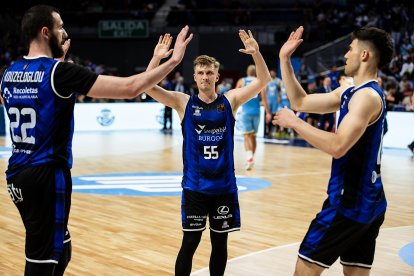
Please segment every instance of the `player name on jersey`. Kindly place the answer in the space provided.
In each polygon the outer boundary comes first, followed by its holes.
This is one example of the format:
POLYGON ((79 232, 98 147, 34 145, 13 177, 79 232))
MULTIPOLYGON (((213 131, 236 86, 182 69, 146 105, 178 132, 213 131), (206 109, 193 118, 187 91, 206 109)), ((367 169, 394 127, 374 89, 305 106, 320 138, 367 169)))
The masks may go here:
POLYGON ((10 71, 5 74, 3 81, 6 82, 30 82, 39 83, 43 81, 44 73, 46 72, 42 71, 33 71, 29 72, 17 71, 10 71))

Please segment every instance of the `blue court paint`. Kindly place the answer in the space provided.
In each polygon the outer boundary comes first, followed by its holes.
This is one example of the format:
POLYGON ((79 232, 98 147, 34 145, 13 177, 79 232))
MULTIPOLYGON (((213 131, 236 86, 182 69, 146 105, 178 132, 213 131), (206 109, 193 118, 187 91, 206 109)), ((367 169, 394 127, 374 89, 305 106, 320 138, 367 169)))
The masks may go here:
POLYGON ((11 155, 12 151, 13 150, 9 147, 0 146, 0 159, 8 159, 11 155))
POLYGON ((400 249, 399 254, 400 258, 405 262, 411 266, 414 267, 414 242, 413 242, 406 245, 400 249))
MULTIPOLYGON (((181 185, 182 175, 181 173, 129 173, 127 174, 116 174, 94 175, 89 175, 72 177, 73 185, 73 192, 92 194, 114 195, 125 196, 180 196, 182 191, 181 185)), ((262 179, 243 176, 236 176, 239 192, 243 192, 257 190, 271 186, 271 182, 262 179)))

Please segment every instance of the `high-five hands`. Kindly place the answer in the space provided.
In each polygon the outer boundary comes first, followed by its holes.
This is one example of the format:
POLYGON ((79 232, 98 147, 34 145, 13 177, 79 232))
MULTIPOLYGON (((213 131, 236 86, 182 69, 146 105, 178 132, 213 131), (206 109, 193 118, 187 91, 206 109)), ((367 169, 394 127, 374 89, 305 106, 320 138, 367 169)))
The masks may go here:
POLYGON ((239 51, 243 53, 252 55, 258 52, 259 50, 259 46, 257 42, 254 38, 251 31, 249 29, 247 34, 245 30, 239 30, 239 36, 241 40, 244 45, 245 49, 239 49, 239 51))
POLYGON ((177 37, 174 47, 173 52, 171 59, 175 62, 179 63, 182 61, 186 48, 186 47, 191 40, 194 34, 190 34, 187 38, 187 35, 189 30, 189 26, 185 26, 180 32, 178 36, 177 37))
POLYGON ((303 26, 300 26, 300 27, 295 30, 297 31, 291 32, 291 33, 288 39, 281 48, 279 53, 279 57, 282 58, 286 57, 290 57, 292 54, 296 49, 303 41, 302 36, 304 30, 303 26))
POLYGON ((173 49, 169 49, 172 42, 173 37, 168 33, 164 35, 160 35, 158 43, 155 48, 154 51, 154 57, 156 57, 160 59, 160 60, 168 57, 173 51, 173 49))

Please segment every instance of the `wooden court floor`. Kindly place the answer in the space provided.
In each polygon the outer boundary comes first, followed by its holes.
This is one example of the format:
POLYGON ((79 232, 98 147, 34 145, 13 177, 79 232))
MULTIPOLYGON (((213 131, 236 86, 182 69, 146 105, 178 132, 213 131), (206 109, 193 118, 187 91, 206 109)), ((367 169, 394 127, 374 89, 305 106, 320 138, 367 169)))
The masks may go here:
MULTIPOLYGON (((272 185, 265 189, 239 193, 243 229, 229 235, 229 262, 227 275, 290 275, 296 258, 296 249, 290 249, 275 257, 271 255, 260 255, 260 261, 242 257, 257 252, 289 247, 301 241, 311 220, 320 209, 326 196, 326 189, 330 171, 331 157, 315 149, 259 143, 255 159, 256 163, 254 170, 247 173, 244 169, 243 143, 239 140, 235 145, 235 156, 236 174, 250 176, 270 181, 272 185), (265 265, 273 266, 273 272, 261 270, 265 265)), ((73 192, 69 228, 72 237, 73 255, 65 275, 172 275, 176 256, 180 246, 182 236, 180 216, 180 196, 155 197, 95 195, 73 192)), ((166 136, 156 131, 136 132, 102 133, 75 133, 73 176, 96 174, 158 172, 182 172, 181 145, 181 136, 179 132, 166 136)), ((373 262, 376 269, 374 275, 414 275, 414 268, 400 261, 396 263, 397 256, 390 256, 391 248, 414 239, 410 226, 414 226, 414 161, 407 155, 384 154, 382 161, 382 174, 389 206, 382 229, 397 234, 385 236, 385 240, 377 250, 377 255, 381 255, 381 261, 373 262), (384 274, 377 271, 389 271, 384 274)), ((0 180, 0 275, 22 275, 24 264, 24 228, 18 213, 7 192, 4 175, 0 180)), ((208 264, 210 249, 209 234, 206 230, 193 261, 193 271, 199 275, 208 264)), ((5 171, 8 159, 2 158, 0 162, 0 170, 5 171)), ((329 275, 340 275, 340 270, 332 270, 329 275)), ((0 145, 6 145, 5 139, 0 139, 0 145)))

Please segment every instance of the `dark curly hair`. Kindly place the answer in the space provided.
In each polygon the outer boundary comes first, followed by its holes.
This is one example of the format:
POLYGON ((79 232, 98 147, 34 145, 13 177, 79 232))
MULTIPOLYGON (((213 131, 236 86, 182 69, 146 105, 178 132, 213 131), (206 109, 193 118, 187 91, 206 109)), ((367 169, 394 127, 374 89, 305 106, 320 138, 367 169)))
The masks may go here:
POLYGON ((377 53, 379 58, 378 63, 378 68, 382 68, 390 63, 394 53, 394 46, 391 38, 389 34, 383 30, 378 28, 372 27, 363 27, 356 30, 352 33, 352 40, 357 39, 360 41, 368 42, 374 47, 374 51, 377 53))

